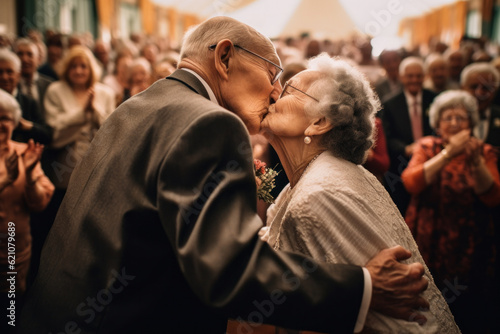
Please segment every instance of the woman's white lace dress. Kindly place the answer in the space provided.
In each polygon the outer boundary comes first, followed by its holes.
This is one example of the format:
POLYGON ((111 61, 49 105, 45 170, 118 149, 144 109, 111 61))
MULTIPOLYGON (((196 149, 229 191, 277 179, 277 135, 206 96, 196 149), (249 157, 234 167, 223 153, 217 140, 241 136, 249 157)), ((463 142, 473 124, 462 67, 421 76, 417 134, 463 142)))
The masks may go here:
MULTIPOLYGON (((293 190, 288 184, 278 196, 275 204, 268 209, 268 229, 265 237, 275 249, 299 252, 320 261, 334 263, 345 263, 363 266, 382 249, 400 244, 414 255, 406 263, 418 262, 424 263, 409 229, 387 192, 377 179, 363 167, 335 157, 330 152, 324 152, 310 164, 293 190)), ((433 278, 425 265, 425 274, 430 284, 423 296, 430 302, 430 311, 424 313, 428 320, 424 326, 420 326, 416 323, 399 320, 371 311, 367 315, 364 332, 371 333, 460 333, 446 302, 434 283, 433 278)))

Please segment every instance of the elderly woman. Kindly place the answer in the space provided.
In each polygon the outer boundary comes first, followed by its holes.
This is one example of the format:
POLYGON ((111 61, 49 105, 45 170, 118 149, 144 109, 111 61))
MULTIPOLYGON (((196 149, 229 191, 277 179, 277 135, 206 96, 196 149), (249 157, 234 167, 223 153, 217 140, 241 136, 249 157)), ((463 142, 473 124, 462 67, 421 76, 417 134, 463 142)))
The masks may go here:
MULTIPOLYGON (((380 250, 389 247, 400 245, 410 250, 413 254, 412 261, 424 263, 410 232, 398 210, 381 184, 373 175, 361 166, 373 141, 374 116, 379 106, 378 99, 363 75, 345 62, 322 55, 310 61, 308 70, 298 74, 285 84, 281 97, 266 116, 261 124, 263 132, 276 150, 290 182, 283 190, 268 211, 268 230, 264 236, 275 249, 301 252, 320 261, 363 265, 380 250)), ((433 281, 431 274, 426 270, 429 286, 423 297, 430 301, 430 312, 424 312, 428 320, 425 325, 395 319, 370 311, 367 316, 365 326, 366 332, 389 333, 459 333, 447 305, 433 281)))
POLYGON ((66 190, 69 179, 74 168, 86 151, 95 133, 104 121, 115 108, 115 98, 112 89, 98 82, 100 75, 100 70, 94 57, 88 48, 81 46, 74 46, 62 61, 60 75, 61 80, 50 85, 45 96, 46 121, 54 130, 53 141, 51 147, 57 150, 50 169, 53 174, 51 178, 58 190, 66 190))
POLYGON ((478 106, 473 96, 463 91, 448 91, 439 95, 431 106, 430 113, 430 124, 440 136, 429 136, 421 139, 407 168, 402 175, 403 184, 413 196, 406 217, 406 221, 412 232, 423 256, 446 298, 458 298, 450 306, 464 332, 485 332, 497 317, 493 317, 491 309, 496 303, 492 297, 495 290, 493 273, 494 269, 495 249, 493 240, 494 222, 491 208, 500 204, 500 181, 497 166, 497 157, 494 149, 471 135, 471 130, 478 121, 478 106), (450 282, 465 288, 454 295, 449 289, 450 282))
MULTIPOLYGON (((26 280, 31 254, 30 215, 30 211, 42 211, 49 202, 55 187, 44 174, 39 161, 43 150, 43 145, 35 144, 31 139, 28 144, 12 141, 11 136, 21 117, 21 111, 19 105, 13 96, 0 89, 0 290, 1 306, 4 311, 7 307, 9 299, 17 301, 18 308, 26 287, 26 280), (14 285, 15 285, 16 299, 8 298, 8 291, 12 289, 11 283, 6 279, 15 276, 14 285), (7 272, 18 272, 9 276, 7 272), (11 250, 11 245, 16 248, 11 250)), ((8 322, 3 318, 2 326, 8 322)), ((1 333, 7 333, 6 329, 1 333)))

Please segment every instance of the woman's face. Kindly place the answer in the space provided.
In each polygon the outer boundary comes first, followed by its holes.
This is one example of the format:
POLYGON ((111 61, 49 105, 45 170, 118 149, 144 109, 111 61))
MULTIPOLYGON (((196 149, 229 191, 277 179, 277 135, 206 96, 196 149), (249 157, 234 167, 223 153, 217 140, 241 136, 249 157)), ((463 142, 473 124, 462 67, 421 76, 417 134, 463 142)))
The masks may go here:
POLYGON ((280 98, 270 109, 268 114, 264 118, 261 125, 261 131, 269 137, 270 134, 281 138, 288 137, 304 137, 305 131, 311 123, 312 119, 311 115, 306 115, 304 108, 305 104, 309 102, 314 102, 314 97, 308 96, 307 91, 311 85, 320 75, 317 71, 307 71, 301 72, 290 79, 285 85, 280 98))
POLYGON ((74 86, 85 86, 89 84, 90 78, 90 66, 89 62, 81 57, 75 57, 71 62, 68 75, 70 83, 74 86))
POLYGON ((460 107, 453 107, 455 108, 446 109, 442 112, 439 121, 439 127, 438 125, 439 132, 444 140, 448 140, 452 136, 465 129, 470 129, 470 120, 469 116, 467 112, 464 108, 460 107))
POLYGON ((12 133, 14 129, 14 120, 12 116, 12 113, 6 111, 2 109, 0 109, 0 143, 4 143, 11 139, 12 133))

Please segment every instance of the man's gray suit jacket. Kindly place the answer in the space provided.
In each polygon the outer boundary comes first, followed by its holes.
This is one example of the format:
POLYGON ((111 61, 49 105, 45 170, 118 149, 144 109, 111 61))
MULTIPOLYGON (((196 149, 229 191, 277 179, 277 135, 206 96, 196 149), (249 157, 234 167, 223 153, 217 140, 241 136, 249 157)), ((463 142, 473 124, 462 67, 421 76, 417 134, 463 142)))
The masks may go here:
POLYGON ((361 267, 346 265, 318 265, 300 255, 274 251, 257 236, 262 224, 256 213, 256 188, 249 135, 242 121, 232 113, 208 100, 208 94, 196 77, 182 69, 172 74, 121 105, 107 120, 96 135, 87 154, 73 172, 68 190, 43 250, 39 274, 27 298, 21 321, 21 333, 75 332, 86 333, 224 333, 228 317, 325 332, 352 333, 361 302, 364 282, 361 267))

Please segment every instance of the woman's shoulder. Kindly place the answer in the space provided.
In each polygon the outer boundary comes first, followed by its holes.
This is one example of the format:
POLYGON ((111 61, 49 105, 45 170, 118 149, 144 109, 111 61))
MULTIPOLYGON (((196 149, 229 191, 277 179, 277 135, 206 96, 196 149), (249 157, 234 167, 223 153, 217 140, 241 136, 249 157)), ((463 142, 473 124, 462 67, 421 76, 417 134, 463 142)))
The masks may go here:
POLYGON ((58 80, 53 82, 48 86, 47 91, 47 93, 56 93, 70 89, 70 87, 65 81, 61 80, 58 80))

